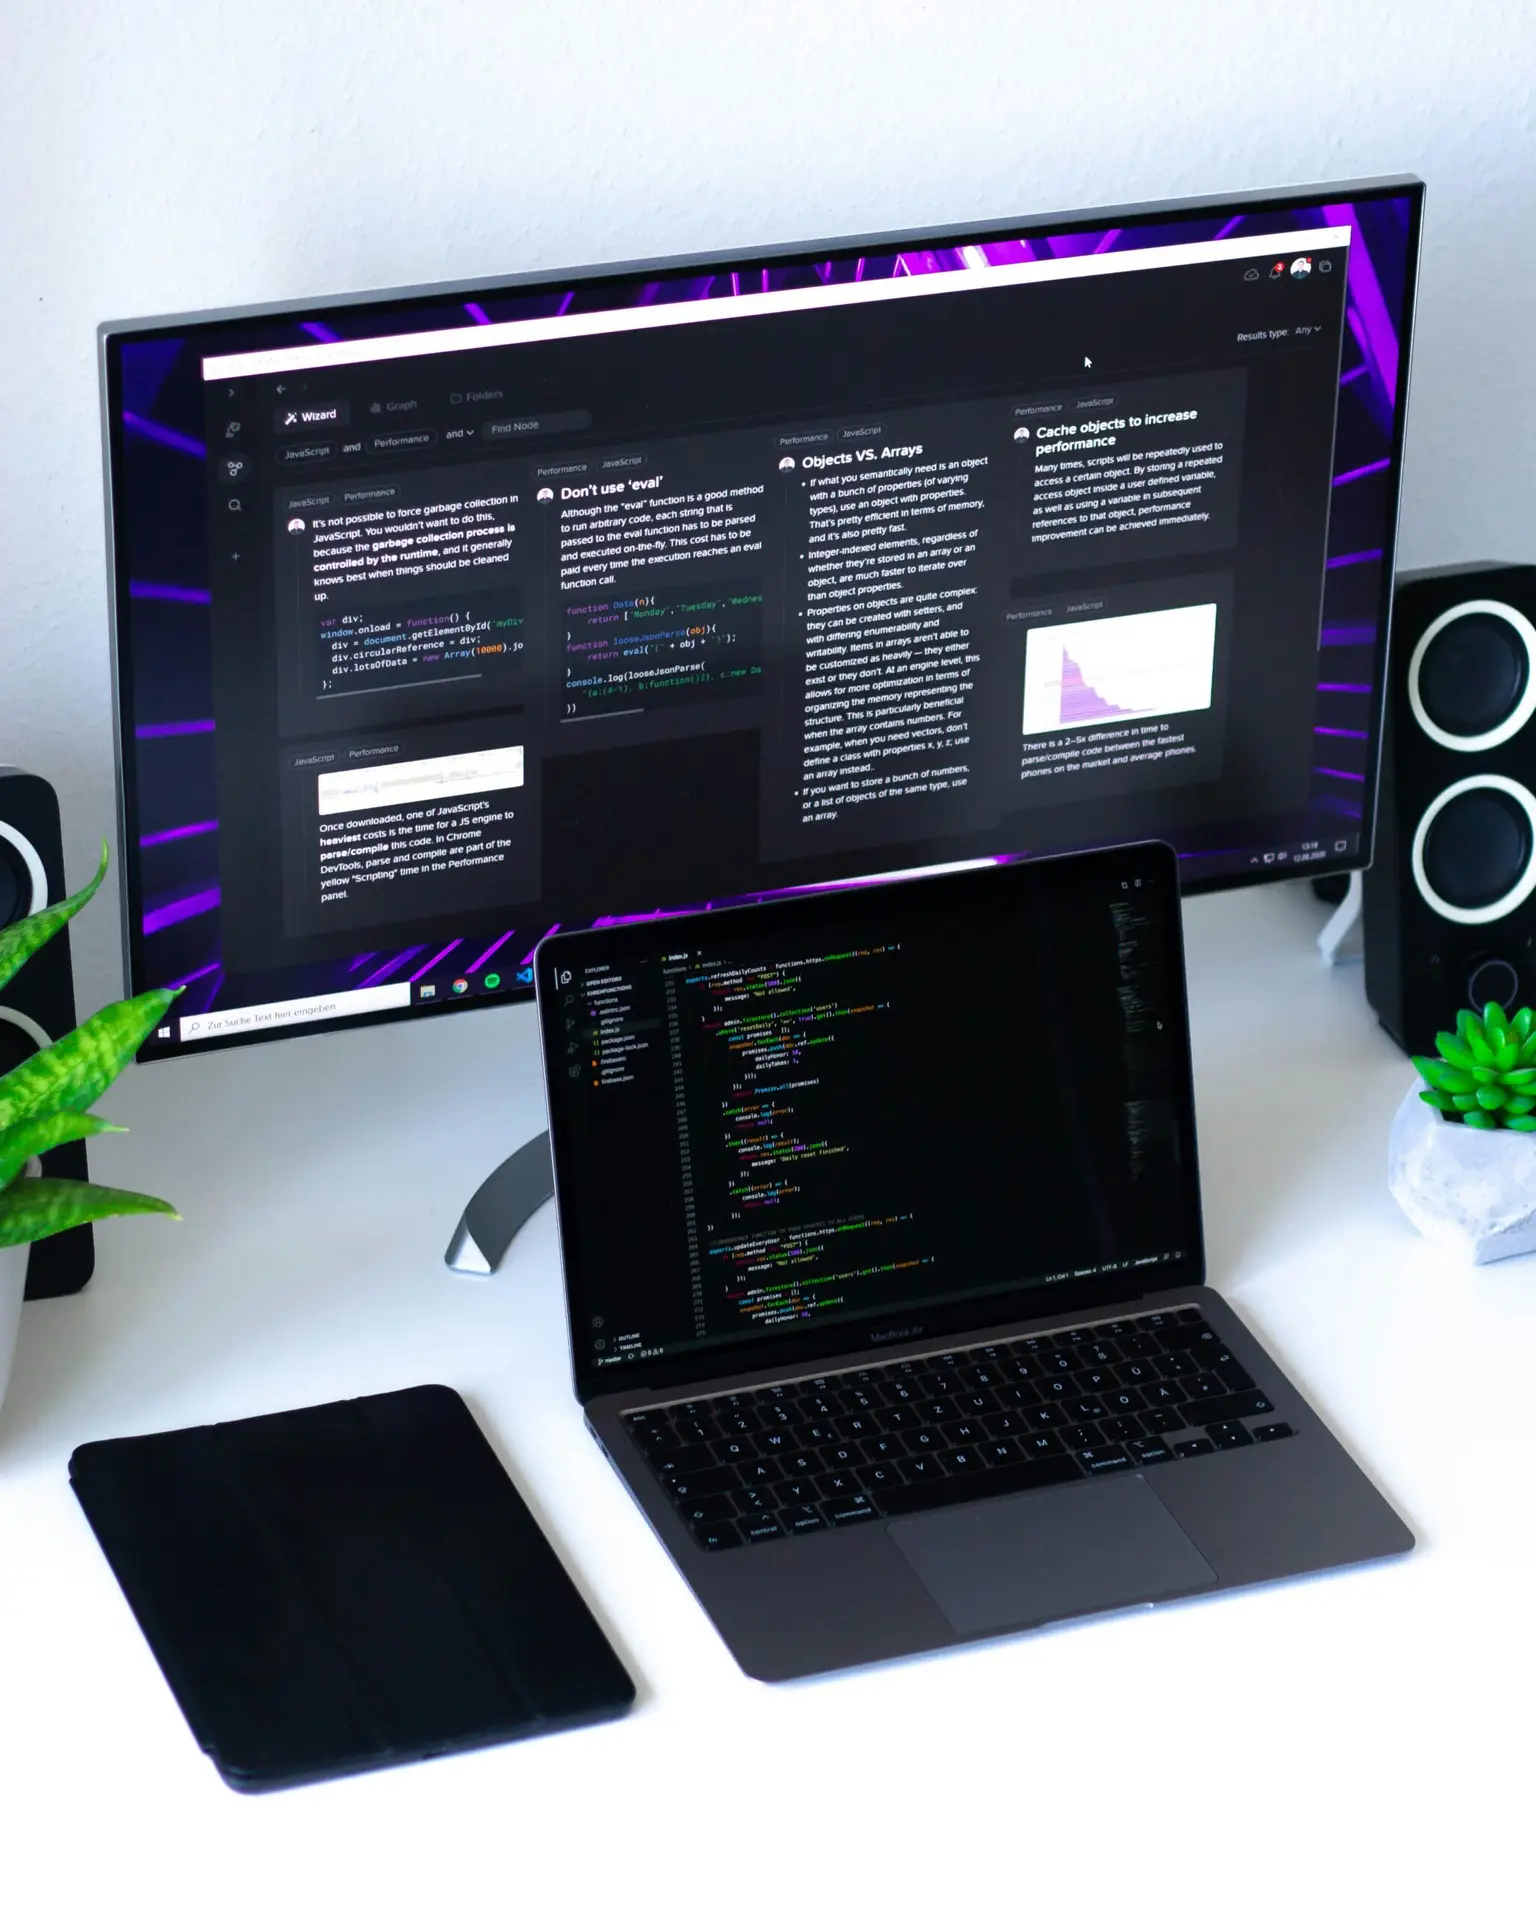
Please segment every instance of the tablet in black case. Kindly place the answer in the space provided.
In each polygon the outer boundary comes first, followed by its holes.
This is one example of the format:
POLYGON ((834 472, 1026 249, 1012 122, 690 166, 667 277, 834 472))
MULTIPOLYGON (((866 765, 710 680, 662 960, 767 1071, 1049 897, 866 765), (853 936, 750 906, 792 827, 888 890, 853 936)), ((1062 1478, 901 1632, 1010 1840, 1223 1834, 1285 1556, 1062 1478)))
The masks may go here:
POLYGON ((232 1787, 257 1792, 615 1718, 633 1704, 634 1685, 459 1395, 442 1386, 423 1387, 219 1425, 81 1445, 69 1461, 73 1488, 194 1734, 232 1787))

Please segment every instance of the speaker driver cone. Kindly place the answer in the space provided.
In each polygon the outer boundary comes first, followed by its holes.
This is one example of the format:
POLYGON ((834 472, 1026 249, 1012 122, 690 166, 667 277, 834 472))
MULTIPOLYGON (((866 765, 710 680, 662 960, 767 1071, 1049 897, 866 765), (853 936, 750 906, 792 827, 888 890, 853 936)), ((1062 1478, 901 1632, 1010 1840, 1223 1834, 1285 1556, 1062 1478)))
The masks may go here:
POLYGON ((1407 691, 1410 707, 1420 728, 1439 745, 1460 752, 1483 752, 1510 740, 1536 713, 1536 626, 1519 610, 1497 600, 1470 600, 1451 607, 1437 617, 1419 637, 1408 665, 1407 691))
POLYGON ((48 885, 41 858, 29 839, 17 828, 0 819, 0 930, 42 909, 47 903, 48 885))
POLYGON ((1410 862, 1416 887, 1427 905, 1442 918, 1461 924, 1483 924, 1505 917, 1536 890, 1536 799, 1524 786, 1502 775, 1484 774, 1466 778, 1444 789, 1425 809, 1414 836, 1410 862))

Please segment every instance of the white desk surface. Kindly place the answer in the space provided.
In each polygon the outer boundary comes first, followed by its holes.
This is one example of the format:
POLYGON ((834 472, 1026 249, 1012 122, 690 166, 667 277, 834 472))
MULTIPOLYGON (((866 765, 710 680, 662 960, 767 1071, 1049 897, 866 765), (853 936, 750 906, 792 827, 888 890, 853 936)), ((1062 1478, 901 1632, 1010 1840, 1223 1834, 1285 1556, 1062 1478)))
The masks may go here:
POLYGON ((99 1177, 168 1194, 186 1220, 108 1223, 87 1293, 25 1308, 12 1388, 0 1417, 0 1907, 20 1916, 520 1914, 959 1914, 986 1898, 1003 1915, 1528 1915, 1536 1911, 1527 1840, 1532 1785, 1536 1258, 1475 1270, 1414 1237, 1384 1189, 1385 1132, 1410 1071, 1367 1012, 1359 966, 1327 973, 1311 944, 1325 914, 1297 884, 1194 901, 1187 914, 1210 1273, 1394 1502, 1422 1543, 1412 1557, 1377 1568, 1131 1614, 783 1688, 743 1678, 584 1429, 568 1380, 555 1221, 545 1208, 488 1283, 450 1276, 440 1258, 461 1202, 499 1157, 542 1123, 534 1018, 526 1008, 306 1039, 130 1071, 105 1108, 135 1131, 92 1150, 99 1177), (84 1440, 224 1420, 427 1381, 462 1390, 638 1681, 637 1709, 610 1726, 258 1798, 232 1794, 193 1742, 68 1489, 66 1458, 84 1440))

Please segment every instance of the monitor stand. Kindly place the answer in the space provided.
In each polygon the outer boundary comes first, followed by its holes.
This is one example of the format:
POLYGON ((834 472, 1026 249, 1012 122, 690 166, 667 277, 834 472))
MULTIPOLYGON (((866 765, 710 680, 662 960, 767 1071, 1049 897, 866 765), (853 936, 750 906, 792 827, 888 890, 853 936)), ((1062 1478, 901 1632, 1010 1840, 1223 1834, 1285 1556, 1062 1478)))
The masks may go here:
POLYGON ((480 1185, 466 1207, 444 1255, 447 1266, 459 1273, 483 1277, 496 1271, 515 1235, 531 1216, 553 1195, 554 1187, 549 1136, 546 1130, 531 1139, 504 1161, 480 1185))

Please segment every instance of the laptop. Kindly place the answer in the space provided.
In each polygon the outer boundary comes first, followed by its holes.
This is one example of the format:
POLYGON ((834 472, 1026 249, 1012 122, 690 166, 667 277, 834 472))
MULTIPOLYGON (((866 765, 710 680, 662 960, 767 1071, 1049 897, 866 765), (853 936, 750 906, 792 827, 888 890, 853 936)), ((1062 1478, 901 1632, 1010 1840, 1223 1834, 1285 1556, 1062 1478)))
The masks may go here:
POLYGON ((773 1682, 941 1648, 1052 1622, 1212 1593, 1406 1553, 1413 1536, 1238 1315, 1206 1284, 1176 856, 1152 843, 871 884, 546 938, 535 961, 576 1393, 589 1427, 745 1673, 773 1682))

